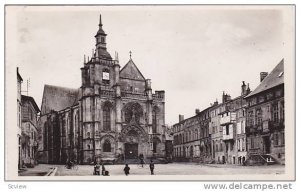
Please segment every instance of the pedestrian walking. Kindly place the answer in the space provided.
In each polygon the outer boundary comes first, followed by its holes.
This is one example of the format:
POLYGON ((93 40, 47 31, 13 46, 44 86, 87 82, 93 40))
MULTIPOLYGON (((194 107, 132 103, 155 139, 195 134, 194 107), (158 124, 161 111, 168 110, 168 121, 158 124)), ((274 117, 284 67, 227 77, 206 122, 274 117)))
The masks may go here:
POLYGON ((149 165, 151 173, 151 175, 154 175, 154 164, 152 160, 150 160, 150 164, 149 165))
POLYGON ((131 168, 127 165, 129 164, 126 164, 124 170, 125 175, 128 176, 130 169, 131 168))

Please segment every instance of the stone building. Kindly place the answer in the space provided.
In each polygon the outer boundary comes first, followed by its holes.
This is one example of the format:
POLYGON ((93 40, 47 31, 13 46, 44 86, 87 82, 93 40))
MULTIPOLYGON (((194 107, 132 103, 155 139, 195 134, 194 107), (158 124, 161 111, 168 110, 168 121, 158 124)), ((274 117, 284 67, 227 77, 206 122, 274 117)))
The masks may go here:
POLYGON ((249 83, 246 87, 244 80, 241 87, 241 96, 232 99, 230 95, 223 92, 222 99, 222 103, 215 102, 213 106, 210 109, 210 114, 211 118, 210 123, 211 134, 212 144, 212 158, 216 163, 237 164, 243 164, 247 157, 246 146, 245 124, 246 118, 245 113, 246 103, 245 96, 250 93, 249 83))
POLYGON ((285 120, 284 111, 284 60, 281 60, 279 64, 269 74, 262 72, 260 77, 261 81, 260 85, 246 97, 248 105, 246 112, 247 112, 247 121, 246 126, 247 142, 249 157, 248 163, 272 163, 276 161, 283 163, 285 162, 285 127, 284 118, 285 120))
POLYGON ((209 131, 210 114, 209 111, 210 107, 200 112, 197 108, 195 114, 196 115, 184 120, 184 116, 179 114, 179 123, 173 124, 174 140, 174 145, 173 156, 175 161, 184 161, 205 162, 209 162, 211 159, 211 139, 209 131))
POLYGON ((38 114, 40 110, 35 101, 32 97, 23 95, 21 95, 22 109, 22 130, 21 147, 22 153, 21 151, 21 156, 22 164, 28 167, 32 167, 36 164, 38 143, 38 139, 37 120, 38 114))
POLYGON ((212 160, 216 162, 214 163, 223 163, 224 156, 223 149, 223 132, 222 134, 223 129, 220 124, 220 115, 219 115, 222 111, 222 106, 221 102, 220 104, 216 101, 210 110, 210 114, 211 120, 209 124, 210 128, 211 138, 211 143, 212 149, 211 147, 212 153, 212 160))
POLYGON ((75 160, 79 163, 87 164, 97 160, 108 161, 119 161, 131 159, 137 159, 140 154, 143 154, 145 158, 164 158, 166 154, 165 145, 165 91, 156 91, 153 94, 150 79, 146 79, 137 67, 130 56, 128 63, 121 69, 119 63, 117 53, 113 60, 106 47, 107 43, 106 39, 107 35, 104 31, 100 15, 99 29, 95 36, 96 40, 96 48, 92 56, 85 61, 81 70, 82 83, 80 89, 74 89, 45 85, 41 109, 41 115, 39 123, 42 133, 40 141, 41 144, 39 148, 41 161, 48 163, 64 163, 68 160, 75 160))
POLYGON ((183 115, 179 115, 179 122, 173 125, 174 139, 174 144, 173 157, 174 161, 192 161, 194 157, 200 157, 200 152, 199 154, 200 149, 199 147, 200 143, 199 139, 200 135, 199 134, 200 132, 199 127, 200 121, 197 115, 196 115, 185 120, 183 115))
POLYGON ((21 168, 23 164, 22 163, 21 155, 22 157, 21 143, 21 138, 22 130, 21 126, 22 122, 22 117, 21 113, 22 109, 21 96, 21 83, 24 81, 19 73, 19 68, 17 68, 17 102, 17 130, 18 148, 18 168, 21 168))

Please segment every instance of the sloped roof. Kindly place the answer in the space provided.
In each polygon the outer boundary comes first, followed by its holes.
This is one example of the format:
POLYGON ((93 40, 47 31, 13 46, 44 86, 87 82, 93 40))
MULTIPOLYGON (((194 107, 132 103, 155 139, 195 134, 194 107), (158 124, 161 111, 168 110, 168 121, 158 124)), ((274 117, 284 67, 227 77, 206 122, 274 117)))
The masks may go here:
POLYGON ((112 58, 110 54, 107 50, 108 49, 103 48, 99 48, 98 50, 99 58, 104 58, 105 59, 112 60, 112 58))
POLYGON ((40 110, 35 101, 33 97, 29 96, 21 95, 21 101, 22 103, 26 101, 31 102, 33 106, 36 111, 36 112, 40 112, 40 110))
POLYGON ((126 65, 122 68, 120 72, 120 76, 121 78, 125 78, 129 79, 145 81, 145 79, 141 72, 140 71, 137 67, 132 60, 131 58, 126 65))
POLYGON ((273 69, 269 75, 264 78, 264 79, 257 88, 248 95, 245 97, 248 98, 252 96, 267 90, 271 88, 275 87, 279 85, 284 84, 284 59, 282 59, 278 65, 273 69))
POLYGON ((79 89, 74 89, 56 86, 49 85, 45 85, 44 88, 42 104, 41 109, 41 115, 49 113, 51 110, 58 111, 62 110, 66 108, 74 105, 78 103, 79 95, 79 89))

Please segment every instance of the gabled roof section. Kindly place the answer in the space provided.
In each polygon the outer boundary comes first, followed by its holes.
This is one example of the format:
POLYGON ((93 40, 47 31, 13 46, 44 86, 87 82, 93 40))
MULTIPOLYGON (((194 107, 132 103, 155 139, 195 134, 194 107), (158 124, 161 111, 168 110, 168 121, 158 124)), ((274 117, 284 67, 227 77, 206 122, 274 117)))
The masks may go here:
POLYGON ((282 59, 279 64, 275 67, 269 75, 264 78, 264 79, 257 88, 248 95, 245 97, 248 98, 254 95, 258 94, 271 88, 275 87, 279 85, 284 84, 284 59, 282 59))
POLYGON ((57 111, 59 111, 77 104, 79 99, 79 89, 74 89, 56 86, 49 85, 45 85, 44 88, 42 104, 41 109, 41 115, 47 114, 48 113, 52 110, 57 111))
POLYGON ((145 81, 145 79, 141 72, 140 71, 137 67, 132 60, 131 58, 126 65, 121 69, 120 73, 120 77, 123 78, 131 79, 136 80, 145 81))
POLYGON ((31 102, 31 103, 36 111, 37 113, 41 111, 40 110, 35 101, 33 97, 29 96, 21 95, 21 101, 22 103, 27 102, 25 101, 31 102))

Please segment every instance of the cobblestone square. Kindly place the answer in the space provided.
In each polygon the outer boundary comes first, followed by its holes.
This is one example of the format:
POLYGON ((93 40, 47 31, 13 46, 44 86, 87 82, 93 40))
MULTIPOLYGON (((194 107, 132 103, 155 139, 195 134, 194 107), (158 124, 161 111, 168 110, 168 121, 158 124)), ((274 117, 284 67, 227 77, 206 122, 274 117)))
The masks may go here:
MULTIPOLYGON (((230 175, 257 174, 264 174, 268 175, 273 174, 284 174, 285 170, 285 165, 256 166, 243 166, 225 165, 211 164, 207 165, 203 165, 192 163, 171 163, 169 164, 156 164, 154 171, 155 175, 225 175, 232 174, 230 175)), ((41 164, 33 168, 27 169, 26 173, 19 174, 25 176, 33 176, 35 172, 42 172, 49 171, 52 167, 57 167, 57 171, 55 176, 93 176, 93 165, 79 165, 77 170, 71 169, 67 169, 62 165, 51 165, 41 164)), ((130 176, 137 176, 150 175, 150 170, 148 164, 144 168, 140 168, 135 164, 129 165, 130 169, 130 176)), ((124 165, 105 165, 105 169, 109 171, 110 176, 117 176, 124 175, 123 168, 124 170, 124 165)), ((39 175, 38 173, 35 175, 39 175)))

